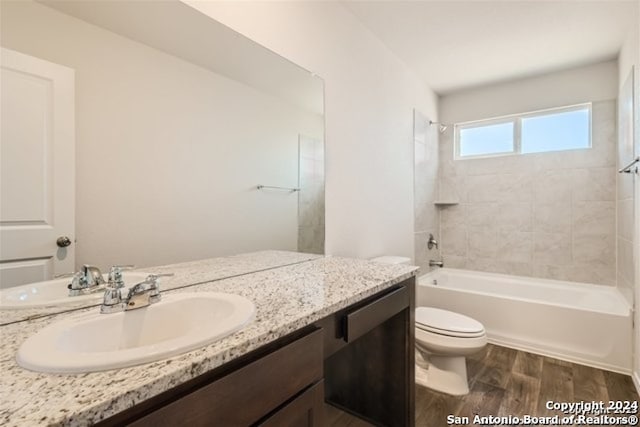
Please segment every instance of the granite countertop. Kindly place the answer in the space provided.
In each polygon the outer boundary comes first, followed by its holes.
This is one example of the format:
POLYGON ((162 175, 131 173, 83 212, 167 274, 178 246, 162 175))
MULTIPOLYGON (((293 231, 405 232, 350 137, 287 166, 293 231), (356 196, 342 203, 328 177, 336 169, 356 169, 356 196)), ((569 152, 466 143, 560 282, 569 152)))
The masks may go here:
MULTIPOLYGON (((3 375, 0 381, 0 424, 7 426, 65 425, 74 426, 90 425, 124 410, 316 321, 339 310, 417 274, 417 267, 379 264, 361 260, 327 257, 282 267, 163 292, 169 293, 214 291, 234 293, 249 298, 256 306, 256 320, 244 329, 203 348, 160 361, 123 369, 76 375, 40 374, 22 369, 15 363, 15 353, 24 340, 41 328, 53 322, 96 309, 95 307, 0 327, 3 346, 0 351, 0 369, 3 375)), ((209 267, 208 260, 189 263, 194 277, 209 267)))
MULTIPOLYGON (((175 276, 161 278, 162 289, 167 290, 193 284, 203 283, 230 277, 238 276, 264 270, 304 262, 322 257, 321 255, 275 250, 266 250, 236 255, 173 264, 156 267, 143 267, 135 270, 150 273, 171 273, 175 276)), ((19 321, 41 317, 81 308, 100 305, 102 291, 95 300, 89 301, 84 300, 76 304, 70 298, 70 303, 59 306, 24 309, 0 310, 0 326, 19 321)))

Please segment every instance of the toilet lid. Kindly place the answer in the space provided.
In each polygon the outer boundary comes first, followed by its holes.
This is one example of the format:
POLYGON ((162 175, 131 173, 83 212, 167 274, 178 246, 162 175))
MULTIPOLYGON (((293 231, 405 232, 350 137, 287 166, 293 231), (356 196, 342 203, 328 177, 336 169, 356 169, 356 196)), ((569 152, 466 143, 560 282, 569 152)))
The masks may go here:
POLYGON ((415 311, 415 317, 416 327, 426 331, 438 334, 459 337, 475 337, 482 336, 485 332, 483 325, 479 322, 469 317, 449 311, 430 307, 418 307, 415 311))

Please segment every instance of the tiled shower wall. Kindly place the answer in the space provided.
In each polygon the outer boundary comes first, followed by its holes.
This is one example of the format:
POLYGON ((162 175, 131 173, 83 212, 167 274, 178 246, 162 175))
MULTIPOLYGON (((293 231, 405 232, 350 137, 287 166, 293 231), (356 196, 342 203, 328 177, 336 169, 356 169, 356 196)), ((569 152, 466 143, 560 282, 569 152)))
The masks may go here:
POLYGON ((434 126, 430 126, 428 120, 420 112, 414 111, 414 154, 415 158, 414 181, 414 231, 415 265, 420 266, 422 273, 429 272, 429 259, 440 260, 440 255, 437 249, 428 250, 427 242, 431 232, 436 240, 440 241, 439 228, 439 213, 433 202, 436 198, 438 183, 438 134, 434 126))
MULTIPOLYGON (((616 285, 616 100, 593 103, 592 115, 592 149, 461 160, 453 160, 453 133, 451 128, 440 135, 439 171, 440 199, 457 199, 460 204, 440 209, 440 235, 442 255, 447 267, 583 282, 616 285)), ((425 220, 425 226, 432 224, 425 220)))
MULTIPOLYGON (((634 174, 617 174, 617 193, 616 197, 617 209, 617 284, 620 290, 629 302, 633 302, 633 292, 635 280, 635 273, 633 247, 634 242, 634 174)), ((633 118, 632 98, 633 94, 632 85, 632 78, 630 75, 622 86, 619 94, 618 113, 618 129, 617 158, 619 167, 623 167, 630 163, 634 157, 633 128, 632 122, 633 118)))
POLYGON ((320 254, 324 254, 325 230, 324 184, 324 145, 321 139, 300 135, 299 140, 299 184, 300 190, 298 194, 298 251, 302 252, 320 254))

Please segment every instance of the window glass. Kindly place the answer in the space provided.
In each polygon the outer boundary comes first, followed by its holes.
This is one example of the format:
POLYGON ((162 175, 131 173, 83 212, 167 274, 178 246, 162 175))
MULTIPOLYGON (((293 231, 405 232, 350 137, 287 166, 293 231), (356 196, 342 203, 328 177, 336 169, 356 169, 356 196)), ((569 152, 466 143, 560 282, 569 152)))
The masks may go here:
POLYGON ((559 108, 536 112, 464 123, 455 125, 456 131, 455 135, 456 153, 457 158, 487 156, 506 154, 525 154, 591 148, 591 103, 582 105, 559 108))
POLYGON ((590 147, 589 116, 589 108, 582 109, 522 118, 522 131, 521 132, 522 140, 521 153, 532 153, 586 148, 590 147))
POLYGON ((474 156, 514 152, 514 126, 513 122, 502 123, 476 126, 472 127, 464 127, 459 130, 459 156, 474 156))

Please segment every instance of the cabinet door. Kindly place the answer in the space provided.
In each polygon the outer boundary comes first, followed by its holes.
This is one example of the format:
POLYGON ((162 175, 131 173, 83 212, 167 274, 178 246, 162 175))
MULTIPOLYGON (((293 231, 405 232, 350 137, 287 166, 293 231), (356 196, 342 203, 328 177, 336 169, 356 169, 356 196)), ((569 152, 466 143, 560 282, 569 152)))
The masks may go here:
POLYGON ((258 424, 261 427, 322 427, 324 424, 324 385, 322 380, 305 391, 299 396, 271 416, 265 421, 258 424))
POLYGON ((315 331, 239 369, 220 379, 158 409, 130 424, 136 427, 152 427, 188 425, 189 427, 234 426, 247 426, 255 424, 304 389, 322 379, 323 371, 322 330, 315 331))

